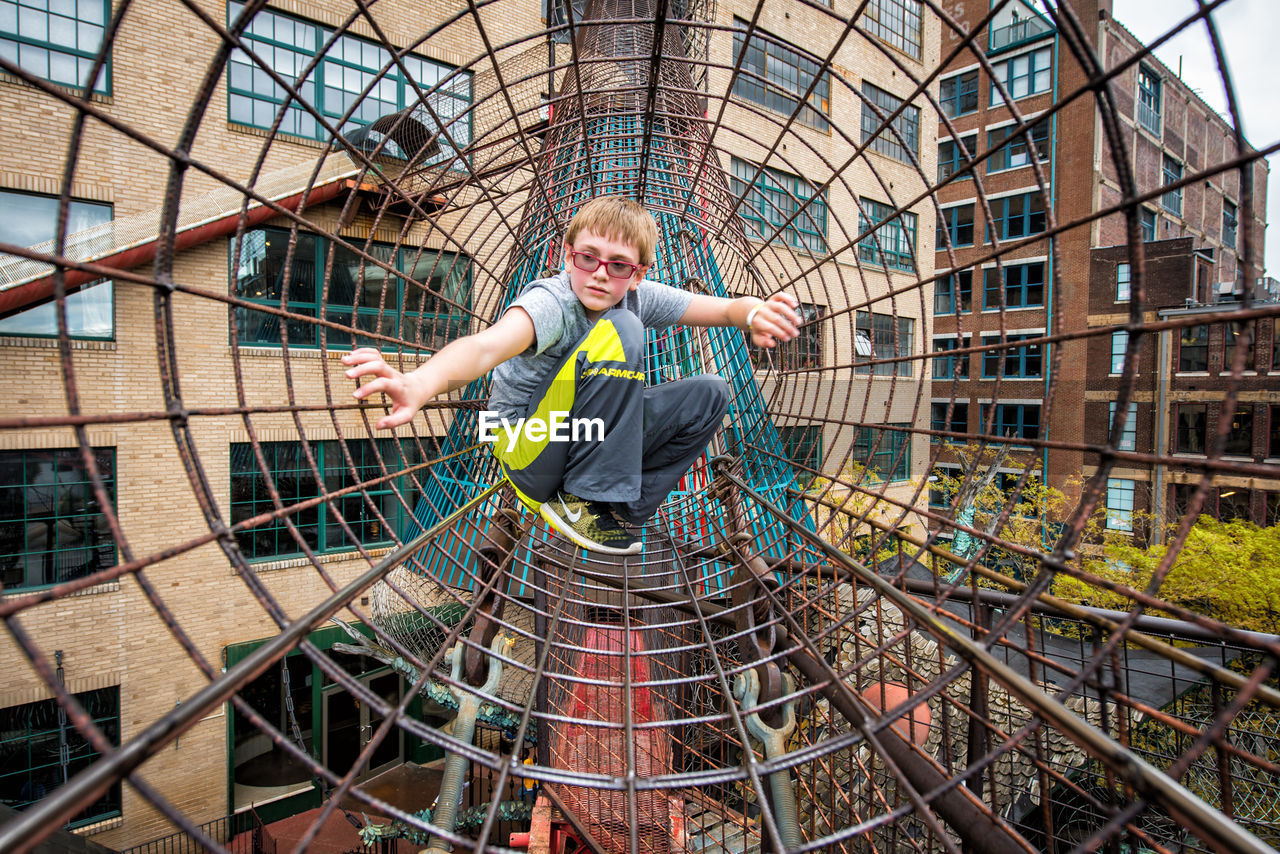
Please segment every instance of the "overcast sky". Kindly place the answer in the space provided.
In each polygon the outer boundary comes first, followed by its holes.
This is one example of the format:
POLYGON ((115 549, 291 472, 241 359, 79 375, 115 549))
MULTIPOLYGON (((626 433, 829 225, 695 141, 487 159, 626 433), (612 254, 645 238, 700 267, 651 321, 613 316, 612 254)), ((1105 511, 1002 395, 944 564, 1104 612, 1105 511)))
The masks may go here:
MULTIPOLYGON (((1222 42, 1240 110, 1245 136, 1253 147, 1264 148, 1280 140, 1280 3, 1275 0, 1227 0, 1212 16, 1222 42)), ((1182 79, 1212 107, 1225 115, 1227 102, 1223 78, 1218 71, 1205 22, 1197 22, 1156 50, 1157 56, 1176 73, 1181 59, 1182 79)), ((1141 40, 1150 44, 1200 8, 1195 0, 1114 0, 1114 16, 1141 40)), ((1272 168, 1269 179, 1268 222, 1274 224, 1266 232, 1265 263, 1268 276, 1280 276, 1280 155, 1269 158, 1272 168)))

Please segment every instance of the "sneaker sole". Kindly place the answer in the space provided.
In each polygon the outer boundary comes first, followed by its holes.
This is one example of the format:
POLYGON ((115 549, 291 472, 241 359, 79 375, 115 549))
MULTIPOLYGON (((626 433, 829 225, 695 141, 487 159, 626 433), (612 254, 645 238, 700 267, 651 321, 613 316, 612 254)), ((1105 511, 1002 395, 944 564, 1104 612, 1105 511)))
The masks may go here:
POLYGON ((557 515, 551 507, 551 503, 547 502, 542 505, 539 512, 542 518, 560 534, 582 549, 593 552, 621 556, 628 556, 640 554, 643 548, 643 541, 638 541, 632 546, 625 549, 607 546, 588 540, 576 531, 564 520, 557 515))

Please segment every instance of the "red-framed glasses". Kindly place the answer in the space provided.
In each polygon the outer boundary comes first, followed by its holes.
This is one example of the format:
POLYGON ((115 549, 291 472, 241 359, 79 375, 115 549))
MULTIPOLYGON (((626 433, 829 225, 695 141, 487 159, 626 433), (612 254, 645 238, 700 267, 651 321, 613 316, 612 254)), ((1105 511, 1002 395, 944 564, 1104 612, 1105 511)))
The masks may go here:
POLYGON ((569 249, 574 266, 581 271, 590 273, 596 271, 603 263, 608 276, 619 279, 630 279, 642 265, 621 261, 607 261, 587 252, 569 249))

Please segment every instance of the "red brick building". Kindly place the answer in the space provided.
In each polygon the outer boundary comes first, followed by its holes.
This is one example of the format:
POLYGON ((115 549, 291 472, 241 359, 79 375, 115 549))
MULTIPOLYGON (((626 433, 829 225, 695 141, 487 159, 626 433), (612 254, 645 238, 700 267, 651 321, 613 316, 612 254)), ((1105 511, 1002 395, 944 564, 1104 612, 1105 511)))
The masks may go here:
MULTIPOLYGON (((1068 0, 1063 13, 1074 16, 1110 79, 1105 95, 1098 95, 1058 21, 1016 1, 1002 8, 980 29, 992 6, 985 0, 962 0, 949 6, 962 29, 974 31, 973 48, 958 51, 939 79, 937 273, 931 345, 935 352, 973 347, 973 353, 933 359, 932 424, 934 430, 1069 443, 1080 447, 1044 448, 1031 444, 1017 466, 1036 461, 1052 485, 1068 489, 1097 470, 1098 456, 1082 445, 1104 445, 1122 374, 1125 332, 1111 327, 1132 322, 1154 323, 1170 312, 1220 312, 1245 281, 1256 281, 1262 270, 1241 268, 1246 231, 1257 259, 1262 257, 1267 168, 1264 160, 1251 164, 1252 205, 1242 187, 1240 171, 1226 170, 1179 188, 1177 182, 1237 157, 1234 129, 1112 17, 1110 0, 1068 0), (1123 201, 1136 197, 1133 245, 1143 245, 1147 262, 1139 304, 1123 201), (1069 332, 1069 340, 1047 343, 1036 339, 1069 332), (1102 327, 1111 329, 1081 339, 1078 332, 1102 327)), ((1176 371, 1178 346, 1157 359, 1158 334, 1134 335, 1139 357, 1132 413, 1126 413, 1121 448, 1142 453, 1175 453, 1175 409, 1203 396, 1205 429, 1212 431, 1226 384, 1222 366, 1223 330, 1209 326, 1209 364, 1200 372, 1176 371), (1161 385, 1167 394, 1159 414, 1161 385)), ((1122 460, 1111 473, 1107 489, 1113 524, 1122 526, 1135 508, 1167 511, 1186 496, 1187 472, 1122 460)), ((1269 326, 1259 334, 1253 371, 1244 378, 1240 401, 1253 408, 1252 460, 1271 455, 1267 384, 1274 336, 1269 326)), ((1217 492, 1235 509, 1234 478, 1219 479, 1217 492)), ((1268 499, 1248 498, 1249 516, 1263 520, 1268 499)), ((942 56, 959 45, 962 37, 944 29, 942 56)), ((1280 484, 1252 484, 1253 493, 1280 490, 1280 484)))

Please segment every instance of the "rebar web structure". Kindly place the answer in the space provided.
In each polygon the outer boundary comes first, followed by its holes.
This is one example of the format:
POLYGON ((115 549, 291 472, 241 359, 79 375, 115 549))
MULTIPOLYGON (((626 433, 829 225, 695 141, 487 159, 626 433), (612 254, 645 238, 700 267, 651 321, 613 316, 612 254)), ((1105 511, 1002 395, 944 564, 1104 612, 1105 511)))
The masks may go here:
POLYGON ((1254 346, 1279 348, 1280 295, 1259 290, 1266 160, 1278 144, 1247 141, 1213 16, 1232 1, 1190 5, 1178 27, 1213 44, 1230 108, 1216 142, 1186 136, 1176 173, 1132 156, 1135 126, 1150 123, 1152 52, 1099 52, 1110 4, 1001 2, 966 18, 954 2, 616 0, 554 3, 361 1, 320 11, 302 3, 123 0, 111 6, 73 87, 29 56, 32 39, 0 40, 1 82, 59 117, 57 134, 25 156, 61 156, 55 239, 32 247, 0 242, 0 314, 53 306, 56 332, 41 352, 60 375, 60 396, 14 384, 3 448, 61 449, 50 487, 92 509, 92 538, 52 516, 38 550, 26 525, 3 570, 4 669, 61 718, 48 730, 89 754, 39 797, 3 791, 21 810, 0 827, 0 850, 27 851, 108 796, 211 851, 245 850, 206 822, 228 811, 218 782, 203 800, 171 784, 180 741, 223 715, 238 728, 235 740, 286 758, 324 796, 297 847, 305 851, 335 814, 430 850, 512 850, 509 823, 523 821, 543 851, 1270 851, 1279 843, 1280 689, 1274 671, 1280 636, 1241 629, 1225 615, 1167 593, 1199 511, 1232 484, 1280 479, 1274 453, 1232 454, 1232 418, 1213 420, 1189 454, 1178 421, 1144 452, 1126 440, 1128 405, 1159 403, 1149 354, 1174 337, 1191 360, 1201 327, 1233 330, 1215 375, 1222 411, 1264 411, 1254 346), (563 265, 563 233, 579 204, 602 193, 635 197, 653 212, 660 234, 653 279, 715 297, 797 295, 806 320, 798 340, 770 352, 751 347, 738 329, 672 329, 648 338, 648 382, 717 373, 731 384, 730 413, 712 445, 645 528, 642 556, 608 560, 575 549, 514 501, 477 429, 489 379, 452 393, 395 434, 374 429, 382 403, 355 403, 338 357, 354 345, 375 346, 408 371, 452 339, 491 325, 525 284, 563 265), (1216 189, 1234 199, 1230 298, 1169 307, 1153 296, 1164 269, 1146 218, 1216 189), (1109 485, 1141 468, 1187 472, 1152 574, 1128 581, 1105 549, 1123 520, 1109 485), (411 813, 361 784, 386 747, 408 738, 445 758, 437 810, 411 813), (362 729, 344 749, 302 735, 290 681, 300 661, 356 700, 362 729), (158 94, 158 117, 122 97, 140 39, 160 23, 184 33, 187 79, 158 94), (162 708, 136 688, 108 724, 64 674, 66 667, 167 671, 162 708), (80 188, 133 162, 146 165, 113 221, 77 230, 69 213, 80 188), (111 347, 76 334, 76 311, 103 278, 114 286, 118 333, 111 347), (1125 265, 1126 300, 1095 311, 1067 282, 1104 262, 1125 265), (150 436, 147 462, 103 453, 105 434, 150 436), (1056 191, 1071 169, 1104 176, 1083 207, 1056 191), (1006 102, 1007 121, 975 131, 961 103, 1006 102), (1100 347, 1110 361, 1108 392, 1088 397, 1081 376, 1100 347), (1073 126, 1094 128, 1090 151, 1040 156, 1073 126), (458 787, 479 774, 495 797, 463 815, 458 787), (986 326, 940 336, 940 315, 971 310, 986 326), (287 705, 267 714, 257 686, 274 673, 287 705), (401 688, 375 688, 359 661, 389 666, 401 688), (521 814, 495 793, 536 789, 536 805, 521 814), (229 654, 236 625, 263 626, 251 648, 229 654), (1015 166, 1032 189, 1014 197, 1000 181, 1015 166), (1037 81, 1040 55, 1054 57, 1052 90, 1037 81), (1060 508, 1043 506, 1045 483, 1061 488, 1060 508))

